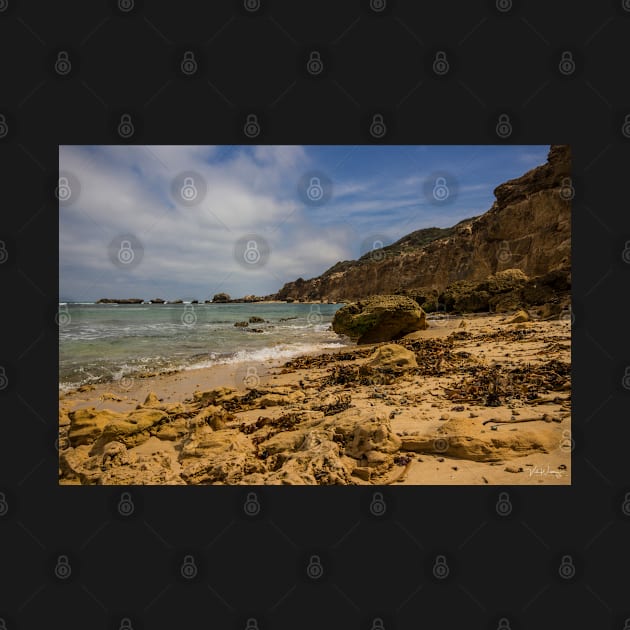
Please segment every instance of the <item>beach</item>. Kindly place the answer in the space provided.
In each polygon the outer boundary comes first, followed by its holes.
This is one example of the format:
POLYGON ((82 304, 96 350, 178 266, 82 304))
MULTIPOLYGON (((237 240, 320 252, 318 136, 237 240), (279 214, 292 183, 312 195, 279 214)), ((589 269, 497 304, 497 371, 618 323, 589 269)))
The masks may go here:
POLYGON ((540 320, 533 311, 520 317, 514 313, 428 316, 428 327, 392 342, 358 345, 339 338, 340 346, 323 351, 316 348, 288 359, 282 356, 162 371, 60 391, 60 484, 146 484, 465 485, 567 485, 571 483, 571 319, 561 316, 540 320), (401 360, 388 362, 388 351, 401 360))

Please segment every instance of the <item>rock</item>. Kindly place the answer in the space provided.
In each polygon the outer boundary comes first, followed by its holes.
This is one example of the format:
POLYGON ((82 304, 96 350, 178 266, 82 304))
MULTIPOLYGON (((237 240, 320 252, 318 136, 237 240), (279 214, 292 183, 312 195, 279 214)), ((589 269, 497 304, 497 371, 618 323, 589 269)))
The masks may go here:
POLYGON ((178 465, 167 451, 158 449, 148 453, 129 453, 129 462, 125 465, 108 468, 97 477, 96 482, 100 485, 185 485, 185 481, 181 478, 178 465))
POLYGON ((373 470, 369 467, 357 466, 352 470, 352 475, 357 477, 365 481, 369 481, 373 470))
POLYGON ((110 441, 119 441, 128 446, 132 446, 141 441, 148 438, 148 429, 168 418, 163 410, 144 408, 127 414, 115 412, 108 410, 96 410, 94 406, 74 411, 69 413, 71 423, 68 435, 70 445, 74 447, 83 444, 90 444, 98 440, 103 444, 110 441))
POLYGON ((215 303, 227 303, 231 301, 231 298, 229 294, 225 293, 218 293, 213 296, 212 302, 215 303))
POLYGON ((256 316, 250 316, 248 321, 250 322, 248 323, 263 323, 265 320, 263 318, 256 316))
POLYGON ((523 472, 523 468, 521 467, 507 466, 504 469, 505 472, 514 473, 518 473, 523 472))
POLYGON ((121 402, 123 399, 117 395, 110 392, 104 392, 100 397, 100 399, 104 401, 108 400, 116 402, 121 402))
POLYGON ((485 290, 479 289, 477 283, 470 281, 463 280, 451 283, 439 297, 447 311, 472 312, 488 311, 489 307, 490 293, 485 290))
POLYGON ((225 428, 226 424, 232 417, 223 407, 211 405, 203 409, 192 418, 190 419, 189 423, 190 427, 207 425, 216 431, 225 428))
POLYGON ((168 300, 167 304, 183 304, 183 300, 179 299, 175 299, 177 300, 169 301, 168 300))
POLYGON ((248 327, 248 322, 246 321, 238 321, 240 322, 235 322, 234 325, 236 327, 248 327))
POLYGON ((374 369, 385 370, 389 370, 397 372, 405 371, 417 367, 416 357, 414 352, 405 348, 398 344, 387 344, 377 348, 372 355, 368 358, 367 365, 374 369))
POLYGON ((142 406, 147 407, 155 407, 161 405, 160 401, 157 396, 154 392, 150 392, 146 397, 144 402, 142 406))
POLYGON ((195 299, 196 300, 192 300, 191 303, 192 304, 198 304, 199 302, 199 301, 195 299))
POLYGON ((528 280, 527 275, 521 270, 517 268, 509 268, 497 272, 491 275, 485 280, 476 285, 478 290, 485 290, 493 296, 515 290, 525 285, 528 280))
POLYGON ((437 453, 457 458, 491 462, 504 460, 513 457, 541 453, 548 453, 556 448, 561 438, 561 431, 555 423, 545 424, 538 428, 531 427, 526 429, 517 427, 515 431, 507 432, 482 433, 483 425, 474 423, 468 418, 457 417, 447 421, 433 435, 424 437, 412 436, 401 438, 401 450, 422 453, 437 453))
POLYGON ((58 423, 60 428, 63 427, 69 426, 71 423, 67 410, 64 408, 60 408, 58 413, 59 417, 59 421, 58 423))
POLYGON ((150 302, 152 304, 164 304, 165 302, 165 300, 160 298, 153 298, 155 299, 151 299, 150 302))
MULTIPOLYGON (((373 419, 375 420, 363 420, 355 421, 353 429, 346 442, 346 446, 344 450, 345 454, 357 459, 367 458, 367 453, 379 452, 387 454, 391 454, 397 452, 400 448, 401 444, 401 440, 392 430, 389 420, 373 419)), ((376 456, 372 453, 372 462, 376 456)))
POLYGON ((510 324, 520 323, 530 321, 530 317, 526 310, 520 310, 507 322, 510 324))
POLYGON ((525 304, 522 294, 522 290, 517 290, 493 296, 489 300, 489 306, 490 310, 497 313, 501 313, 515 311, 521 309, 525 304))
POLYGON ((250 440, 244 435, 237 431, 213 431, 207 426, 194 428, 184 442, 178 459, 182 467, 181 476, 188 484, 213 483, 239 483, 244 476, 252 473, 265 471, 264 465, 254 457, 254 449, 250 440))
POLYGON ((335 333, 346 335, 360 344, 394 340, 400 338, 406 334, 427 328, 425 313, 415 301, 405 296, 395 295, 381 295, 369 297, 363 300, 345 305, 335 313, 332 326, 335 333))
POLYGON ((75 447, 85 444, 90 444, 96 440, 101 434, 105 426, 113 422, 120 421, 125 415, 108 410, 101 410, 97 411, 93 406, 72 411, 67 414, 70 420, 70 428, 68 434, 68 438, 71 446, 75 447))
POLYGON ((211 405, 219 404, 232 401, 239 397, 236 389, 227 387, 219 387, 212 390, 206 391, 195 391, 193 394, 192 402, 198 409, 211 405))
POLYGON ((562 305, 558 303, 546 303, 537 309, 536 313, 540 319, 547 319, 559 316, 562 311, 562 305))
POLYGON ((104 468, 109 468, 130 463, 131 459, 125 445, 119 442, 113 441, 106 443, 99 448, 95 444, 90 451, 90 455, 101 454, 101 466, 104 468))
POLYGON ((300 485, 305 484, 323 484, 330 485, 351 483, 351 472, 356 466, 356 462, 341 453, 339 444, 331 440, 329 432, 322 430, 314 430, 307 432, 299 446, 298 450, 283 457, 281 468, 266 475, 266 484, 300 485))
POLYGON ((141 304, 144 300, 140 298, 115 299, 107 298, 101 298, 95 303, 98 304, 141 304))
POLYGON ((69 448, 60 453, 59 458, 59 466, 61 473, 61 477, 65 479, 79 479, 82 472, 84 463, 88 457, 88 446, 81 446, 76 448, 69 448))

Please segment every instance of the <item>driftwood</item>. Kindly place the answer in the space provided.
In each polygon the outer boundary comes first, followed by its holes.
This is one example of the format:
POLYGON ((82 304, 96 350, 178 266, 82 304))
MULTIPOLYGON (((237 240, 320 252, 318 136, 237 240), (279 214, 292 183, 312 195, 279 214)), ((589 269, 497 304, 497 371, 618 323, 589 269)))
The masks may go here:
POLYGON ((541 417, 531 418, 521 418, 513 420, 509 420, 489 419, 482 422, 482 425, 485 425, 489 423, 498 424, 514 424, 519 423, 536 421, 553 422, 560 422, 563 420, 560 418, 554 418, 549 416, 546 414, 541 417))
POLYGON ((400 483, 405 480, 406 476, 410 469, 413 462, 412 458, 405 466, 403 470, 397 475, 393 478, 385 483, 384 485, 390 485, 397 482, 400 483))

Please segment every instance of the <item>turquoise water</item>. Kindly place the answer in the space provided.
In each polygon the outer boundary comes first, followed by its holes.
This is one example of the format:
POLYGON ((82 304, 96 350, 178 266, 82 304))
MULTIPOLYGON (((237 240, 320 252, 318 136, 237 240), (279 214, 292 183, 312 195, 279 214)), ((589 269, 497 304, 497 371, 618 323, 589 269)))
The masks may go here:
POLYGON ((270 359, 288 359, 303 353, 337 348, 347 345, 347 341, 331 331, 330 326, 334 313, 342 304, 283 304, 261 303, 244 304, 120 305, 70 304, 59 305, 59 381, 62 389, 89 383, 114 381, 143 372, 152 372, 170 369, 196 369, 221 363, 260 362, 270 359), (234 322, 247 320, 250 316, 263 317, 265 323, 250 323, 247 328, 234 328, 234 322), (261 333, 250 332, 249 328, 263 329, 261 333))

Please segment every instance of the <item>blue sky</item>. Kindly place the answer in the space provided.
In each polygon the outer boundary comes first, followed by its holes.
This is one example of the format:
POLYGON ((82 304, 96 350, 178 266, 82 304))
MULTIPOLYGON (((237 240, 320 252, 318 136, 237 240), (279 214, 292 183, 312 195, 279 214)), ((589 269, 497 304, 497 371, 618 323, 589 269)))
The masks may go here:
POLYGON ((285 281, 316 276, 338 261, 356 258, 381 242, 386 245, 412 231, 428 227, 448 227, 462 219, 488 211, 494 200, 493 190, 497 185, 545 162, 549 146, 288 146, 60 146, 60 239, 60 300, 65 301, 92 301, 102 297, 127 297, 204 300, 221 291, 238 298, 248 294, 264 295, 277 291, 285 281))

